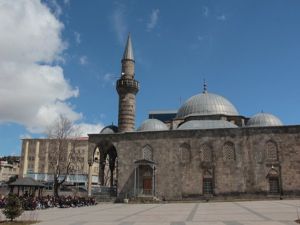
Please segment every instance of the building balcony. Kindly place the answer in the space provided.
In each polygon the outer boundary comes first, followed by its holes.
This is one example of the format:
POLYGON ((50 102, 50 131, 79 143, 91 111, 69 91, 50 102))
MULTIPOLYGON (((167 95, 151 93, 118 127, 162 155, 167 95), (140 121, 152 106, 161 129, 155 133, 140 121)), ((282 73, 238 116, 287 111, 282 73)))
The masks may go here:
POLYGON ((117 86, 116 86, 118 93, 123 92, 133 92, 134 94, 138 92, 139 88, 139 82, 135 80, 131 79, 120 79, 118 80, 117 81, 117 86))

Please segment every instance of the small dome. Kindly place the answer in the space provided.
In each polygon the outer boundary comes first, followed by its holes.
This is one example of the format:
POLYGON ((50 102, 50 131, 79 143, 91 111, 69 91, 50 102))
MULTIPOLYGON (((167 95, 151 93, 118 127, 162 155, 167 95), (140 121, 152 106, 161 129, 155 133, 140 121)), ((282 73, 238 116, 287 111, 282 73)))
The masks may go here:
POLYGON ((154 131, 169 130, 168 126, 164 123, 161 121, 157 119, 149 119, 145 120, 137 130, 138 131, 142 132, 145 131, 154 131))
POLYGON ((237 128, 238 126, 230 122, 222 120, 190 120, 180 125, 177 129, 179 130, 198 129, 212 129, 229 128, 237 128))
POLYGON ((215 115, 220 115, 220 114, 233 116, 231 115, 238 115, 238 112, 232 103, 222 96, 204 91, 203 93, 196 95, 193 96, 186 101, 180 108, 177 113, 177 118, 185 118, 189 116, 194 116, 215 115))
POLYGON ((113 134, 118 132, 118 127, 114 125, 110 125, 105 127, 101 130, 101 132, 99 133, 104 134, 113 134))
POLYGON ((250 127, 256 127, 273 126, 282 126, 283 124, 280 119, 273 115, 268 113, 259 113, 250 118, 248 122, 247 121, 247 126, 250 127))

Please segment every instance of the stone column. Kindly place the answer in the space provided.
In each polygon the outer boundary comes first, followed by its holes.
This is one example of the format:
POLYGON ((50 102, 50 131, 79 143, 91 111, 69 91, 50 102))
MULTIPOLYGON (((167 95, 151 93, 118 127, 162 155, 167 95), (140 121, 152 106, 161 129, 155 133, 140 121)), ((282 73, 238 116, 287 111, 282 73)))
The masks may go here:
POLYGON ((115 160, 111 160, 109 165, 110 173, 110 187, 113 187, 113 183, 114 177, 113 178, 114 174, 115 164, 115 160))
POLYGON ((136 189, 137 183, 137 166, 135 166, 134 173, 134 197, 138 196, 137 195, 136 191, 137 192, 136 190, 137 188, 136 189))
POLYGON ((100 163, 100 175, 99 173, 100 180, 100 185, 104 186, 104 182, 105 170, 105 164, 106 166, 105 162, 101 162, 103 163, 100 163))
POLYGON ((92 162, 89 162, 88 173, 88 196, 91 196, 92 194, 92 162))

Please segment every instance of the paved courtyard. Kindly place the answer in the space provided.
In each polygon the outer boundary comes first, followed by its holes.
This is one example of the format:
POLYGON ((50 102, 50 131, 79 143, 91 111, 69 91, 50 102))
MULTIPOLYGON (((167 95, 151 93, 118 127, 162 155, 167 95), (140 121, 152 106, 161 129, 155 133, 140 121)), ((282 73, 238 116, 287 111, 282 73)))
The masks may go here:
POLYGON ((300 205, 300 200, 279 200, 277 201, 259 201, 237 202, 219 202, 197 203, 181 203, 159 204, 99 204, 96 206, 79 208, 59 209, 56 208, 52 209, 36 211, 27 216, 35 217, 42 222, 38 225, 130 225, 225 225, 286 225, 297 224, 293 222, 297 217, 297 209, 300 205))

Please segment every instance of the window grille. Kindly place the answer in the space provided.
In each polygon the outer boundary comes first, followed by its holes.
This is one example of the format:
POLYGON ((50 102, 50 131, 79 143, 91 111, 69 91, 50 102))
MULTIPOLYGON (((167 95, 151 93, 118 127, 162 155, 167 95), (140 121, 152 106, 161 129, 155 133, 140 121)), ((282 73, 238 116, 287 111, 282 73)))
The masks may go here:
POLYGON ((143 149, 143 159, 149 160, 152 161, 153 159, 153 155, 151 147, 147 145, 147 147, 146 145, 143 149))
POLYGON ((202 155, 202 161, 207 162, 211 162, 212 160, 212 153, 211 148, 207 145, 202 145, 201 149, 202 155))
POLYGON ((228 142, 224 144, 223 149, 223 160, 226 161, 234 161, 235 159, 235 151, 234 144, 230 142, 228 142))
POLYGON ((267 160, 275 161, 278 160, 277 147, 275 143, 271 141, 270 141, 268 142, 267 142, 266 146, 267 160))
POLYGON ((213 194, 213 191, 212 178, 204 178, 203 181, 203 194, 205 195, 209 194, 213 194))

